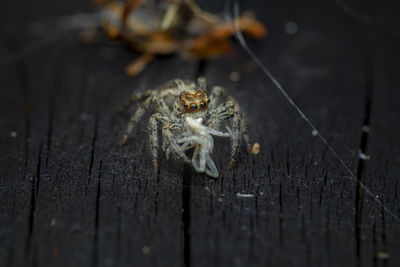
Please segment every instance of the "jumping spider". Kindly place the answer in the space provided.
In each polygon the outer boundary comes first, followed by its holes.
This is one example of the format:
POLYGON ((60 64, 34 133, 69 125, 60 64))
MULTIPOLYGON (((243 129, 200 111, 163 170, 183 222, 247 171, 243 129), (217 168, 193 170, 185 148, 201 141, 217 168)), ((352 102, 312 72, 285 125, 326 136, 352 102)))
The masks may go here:
POLYGON ((178 79, 170 81, 163 86, 155 90, 150 90, 132 96, 121 110, 126 110, 134 103, 144 99, 140 106, 131 117, 120 144, 125 144, 135 125, 143 116, 147 108, 152 104, 156 112, 150 117, 148 126, 153 167, 158 170, 158 123, 162 124, 162 133, 163 141, 162 148, 168 160, 171 153, 185 163, 190 165, 199 173, 205 173, 212 177, 218 177, 219 173, 211 157, 214 145, 212 135, 231 138, 232 146, 229 166, 234 165, 235 157, 239 149, 242 135, 247 145, 247 151, 251 152, 246 122, 238 104, 222 87, 214 86, 209 97, 206 92, 206 82, 205 78, 199 78, 196 83, 178 79), (187 156, 186 151, 192 148, 194 149, 191 159, 187 156), (225 124, 227 132, 223 132, 219 129, 225 124))

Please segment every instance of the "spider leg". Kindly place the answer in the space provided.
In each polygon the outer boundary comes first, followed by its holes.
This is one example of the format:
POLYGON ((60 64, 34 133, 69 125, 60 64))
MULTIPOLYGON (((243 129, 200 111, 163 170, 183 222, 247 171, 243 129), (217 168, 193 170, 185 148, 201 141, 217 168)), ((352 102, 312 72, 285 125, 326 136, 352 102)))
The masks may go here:
POLYGON ((187 81, 180 79, 172 79, 174 80, 170 80, 163 85, 164 86, 159 87, 160 93, 162 96, 168 94, 170 94, 174 96, 178 96, 181 92, 186 90, 188 87, 192 87, 194 85, 188 81, 187 81))
MULTIPOLYGON (((239 105, 233 100, 228 100, 221 108, 222 110, 218 113, 217 118, 220 122, 225 121, 231 118, 231 126, 230 131, 232 140, 231 151, 231 159, 228 166, 232 167, 235 161, 235 157, 239 150, 240 146, 241 138, 243 131, 242 127, 243 121, 242 114, 240 110, 239 105)), ((248 141, 247 128, 245 128, 247 138, 246 142, 248 141)))
POLYGON ((248 152, 251 152, 251 146, 249 141, 248 130, 248 124, 246 119, 244 118, 239 105, 233 97, 228 94, 224 88, 216 86, 214 86, 210 95, 211 101, 209 106, 210 110, 208 123, 210 128, 215 129, 219 129, 221 123, 226 120, 233 119, 231 124, 232 128, 230 131, 232 134, 232 147, 231 160, 228 166, 232 166, 234 162, 234 158, 239 149, 241 137, 241 135, 246 143, 246 148, 248 152), (216 106, 220 98, 226 98, 228 102, 216 106))
MULTIPOLYGON (((208 121, 209 127, 214 129, 218 129, 222 123, 230 119, 231 121, 231 127, 227 129, 230 132, 232 140, 231 151, 231 159, 229 165, 231 168, 235 161, 235 157, 240 147, 240 143, 242 134, 243 133, 247 136, 244 136, 246 143, 248 143, 247 126, 242 129, 242 125, 245 126, 242 118, 242 114, 239 107, 234 101, 231 97, 227 102, 220 105, 214 110, 210 112, 210 118, 208 121)), ((224 90, 221 88, 217 88, 221 94, 215 96, 219 97, 217 96, 224 94, 224 90)), ((248 146, 249 149, 249 143, 248 146)))
POLYGON ((236 110, 240 110, 239 104, 236 101, 231 95, 229 95, 227 91, 222 87, 218 86, 214 86, 210 94, 210 99, 212 99, 209 105, 209 109, 213 109, 217 108, 217 105, 221 97, 222 98, 226 98, 226 101, 230 101, 232 103, 236 110))
MULTIPOLYGON (((133 101, 135 101, 146 95, 150 94, 150 95, 141 105, 130 119, 126 130, 121 142, 122 145, 126 143, 129 136, 132 132, 134 125, 141 119, 149 105, 152 103, 156 105, 156 107, 159 111, 160 115, 167 117, 170 112, 170 111, 167 105, 164 100, 160 97, 156 95, 153 96, 152 93, 155 91, 147 91, 142 94, 137 95, 132 97, 133 101)), ((127 106, 131 105, 129 101, 126 105, 127 106)))
MULTIPOLYGON (((242 113, 238 113, 240 122, 240 136, 243 136, 243 138, 246 144, 246 149, 248 153, 251 153, 252 149, 252 147, 249 140, 248 129, 248 121, 244 118, 242 113)), ((231 135, 232 133, 232 129, 227 125, 225 125, 226 128, 231 135)))
POLYGON ((129 136, 132 132, 134 126, 143 116, 150 103, 151 103, 152 98, 151 96, 147 98, 136 111, 131 117, 129 121, 128 125, 121 141, 122 146, 123 145, 126 143, 129 136))
POLYGON ((243 138, 246 144, 246 149, 248 153, 251 153, 252 149, 252 147, 249 140, 248 129, 248 123, 247 119, 246 119, 242 117, 241 120, 241 130, 243 138))
POLYGON ((217 108, 220 98, 225 97, 228 95, 224 88, 223 88, 219 86, 214 86, 211 91, 211 92, 209 96, 211 101, 209 105, 209 110, 213 110, 217 108))
POLYGON ((163 98, 163 96, 154 96, 152 99, 152 101, 155 105, 158 110, 163 116, 168 117, 171 112, 168 106, 165 102, 163 98))
POLYGON ((215 129, 216 130, 220 128, 220 121, 218 119, 218 115, 217 110, 213 110, 209 112, 209 116, 208 125, 211 129, 215 129))
POLYGON ((233 120, 235 120, 235 119, 239 121, 240 131, 238 138, 241 139, 241 136, 243 136, 243 138, 246 144, 246 148, 248 153, 252 152, 251 151, 251 145, 249 141, 248 128, 248 122, 240 108, 239 104, 231 97, 229 98, 229 102, 231 102, 234 110, 237 114, 237 117, 236 115, 233 116, 233 120))
POLYGON ((158 169, 158 164, 157 160, 158 152, 158 134, 157 130, 158 130, 157 126, 157 122, 164 122, 168 120, 167 118, 163 117, 160 113, 156 113, 151 116, 149 120, 148 130, 150 131, 149 139, 151 155, 152 155, 152 161, 154 169, 158 169))
POLYGON ((199 90, 200 89, 206 91, 207 86, 207 82, 205 78, 203 77, 199 77, 196 82, 196 84, 199 90))
POLYGON ((210 129, 218 130, 220 127, 221 123, 229 119, 233 116, 234 110, 234 104, 230 101, 228 101, 228 102, 220 104, 216 109, 210 111, 209 114, 210 114, 207 123, 210 129))
POLYGON ((147 90, 147 91, 136 94, 133 94, 123 106, 121 107, 120 112, 123 112, 130 108, 133 104, 142 99, 150 96, 153 92, 153 90, 147 90))
POLYGON ((232 167, 235 161, 235 157, 240 147, 241 135, 241 118, 240 113, 236 112, 234 112, 232 117, 232 121, 231 125, 232 129, 232 141, 231 160, 228 166, 232 167))
MULTIPOLYGON (((165 123, 170 120, 169 119, 168 117, 171 112, 168 106, 165 102, 163 98, 164 97, 168 95, 176 95, 176 90, 172 89, 166 89, 161 91, 160 96, 154 96, 151 101, 154 103, 159 111, 159 113, 153 115, 156 119, 164 124, 165 123)), ((162 147, 163 151, 165 151, 167 160, 169 159, 169 157, 171 150, 166 143, 164 138, 164 141, 162 147)), ((157 160, 157 156, 155 153, 156 157, 153 156, 153 166, 157 160)), ((154 153, 152 148, 152 154, 157 152, 158 146, 157 147, 155 152, 154 153)), ((153 135, 157 135, 157 131, 156 129, 153 135)), ((181 149, 183 150, 188 149, 190 148, 184 148, 186 149, 181 149)))

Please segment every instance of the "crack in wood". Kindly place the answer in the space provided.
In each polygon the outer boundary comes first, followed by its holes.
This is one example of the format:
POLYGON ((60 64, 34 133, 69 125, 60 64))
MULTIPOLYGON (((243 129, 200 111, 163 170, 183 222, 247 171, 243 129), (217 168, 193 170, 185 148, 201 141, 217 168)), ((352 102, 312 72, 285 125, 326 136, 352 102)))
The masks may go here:
MULTIPOLYGON (((387 240, 386 231, 386 224, 385 215, 385 211, 383 207, 381 207, 382 228, 381 236, 382 241, 382 249, 379 251, 374 251, 376 252, 375 255, 377 255, 380 253, 387 253, 387 243, 386 238, 387 240)), ((382 258, 383 264, 384 267, 387 267, 388 265, 388 258, 386 257, 384 258, 382 258)))
MULTIPOLYGON (((363 50, 362 48, 364 62, 363 63, 364 85, 366 96, 365 95, 364 114, 364 118, 362 123, 362 127, 370 128, 370 123, 372 100, 375 80, 374 73, 374 65, 369 42, 366 37, 366 33, 363 33, 363 50)), ((361 184, 365 185, 365 180, 367 164, 367 158, 359 157, 356 174, 358 181, 356 188, 355 205, 355 231, 356 247, 357 265, 360 265, 361 253, 362 210, 363 208, 364 190, 361 185, 361 184)), ((366 154, 369 137, 369 132, 363 129, 361 136, 359 151, 364 155, 366 154)))
POLYGON ((41 142, 39 145, 39 149, 37 165, 36 172, 36 193, 35 198, 38 199, 39 195, 40 181, 41 175, 40 177, 41 167, 41 158, 42 148, 43 146, 41 142))
POLYGON ((158 168, 157 171, 156 188, 156 190, 154 202, 154 210, 155 218, 157 218, 158 214, 158 206, 160 191, 160 168, 158 168))
POLYGON ((51 147, 52 143, 53 127, 54 108, 55 104, 54 91, 53 89, 49 89, 47 90, 48 102, 48 115, 47 142, 47 149, 46 158, 45 163, 46 161, 46 167, 48 167, 48 163, 50 156, 51 147))
POLYGON ((31 135, 30 128, 31 124, 32 108, 28 75, 25 65, 24 61, 21 59, 16 62, 16 66, 23 98, 23 109, 25 124, 25 140, 24 144, 25 156, 23 178, 25 182, 27 172, 29 157, 29 142, 31 135))
POLYGON ((28 229, 26 245, 25 251, 25 262, 34 264, 34 254, 35 250, 32 246, 33 238, 34 226, 35 218, 35 214, 37 206, 37 202, 39 186, 40 181, 41 163, 42 143, 40 143, 39 146, 38 160, 35 174, 31 180, 31 190, 30 201, 28 221, 28 229))
MULTIPOLYGON (((182 246, 183 262, 183 266, 190 267, 191 263, 191 235, 190 231, 191 219, 191 191, 192 175, 193 175, 191 166, 184 164, 182 176, 182 246)), ((195 79, 203 75, 206 67, 207 61, 203 60, 199 60, 197 67, 197 71, 195 75, 195 79)))
POLYGON ((99 225, 99 220, 100 202, 101 186, 102 166, 102 160, 100 160, 99 167, 98 177, 97 190, 96 199, 95 210, 94 231, 93 243, 92 254, 92 261, 91 266, 94 267, 98 266, 98 245, 99 225))
POLYGON ((122 249, 123 245, 122 247, 122 203, 117 206, 117 224, 116 243, 116 249, 115 247, 116 254, 116 258, 117 260, 116 265, 119 266, 119 260, 121 259, 122 249))
POLYGON ((98 132, 99 116, 97 112, 96 112, 94 124, 94 131, 91 144, 90 153, 90 158, 88 179, 88 183, 90 184, 91 178, 90 178, 92 171, 94 161, 95 149, 97 138, 98 132))
POLYGON ((374 252, 373 261, 373 266, 377 266, 377 239, 376 234, 377 236, 376 229, 376 220, 374 217, 373 221, 372 230, 372 247, 374 252))
POLYGON ((282 181, 279 185, 279 244, 281 249, 283 248, 284 244, 284 240, 283 227, 284 223, 283 216, 283 211, 282 188, 282 181))

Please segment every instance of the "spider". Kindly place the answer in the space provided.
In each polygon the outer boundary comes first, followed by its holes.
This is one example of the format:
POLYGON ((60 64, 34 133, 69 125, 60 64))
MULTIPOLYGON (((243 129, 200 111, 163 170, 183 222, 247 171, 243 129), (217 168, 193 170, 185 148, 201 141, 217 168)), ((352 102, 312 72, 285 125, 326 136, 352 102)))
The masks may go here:
POLYGON ((127 75, 133 76, 141 72, 156 55, 167 55, 178 53, 186 58, 193 57, 204 59, 216 58, 231 49, 230 42, 232 35, 233 25, 237 25, 242 32, 256 38, 261 38, 265 36, 266 30, 264 26, 254 18, 253 14, 247 12, 232 22, 226 22, 219 16, 204 11, 192 0, 127 0, 123 3, 115 0, 93 0, 99 5, 103 5, 103 26, 109 38, 123 40, 129 44, 133 49, 142 53, 140 57, 128 65, 125 70, 127 75))
POLYGON ((222 87, 214 86, 209 97, 206 92, 207 84, 205 78, 200 78, 195 82, 178 79, 170 81, 156 90, 149 90, 132 96, 122 108, 121 111, 125 111, 137 101, 142 101, 140 106, 131 117, 120 144, 125 144, 131 134, 136 123, 141 120, 149 106, 153 104, 155 112, 149 119, 148 125, 150 146, 153 167, 158 170, 158 125, 162 125, 162 149, 166 154, 168 160, 171 153, 181 161, 192 166, 197 172, 206 174, 212 177, 218 177, 219 173, 211 157, 214 146, 213 135, 231 139, 231 149, 229 166, 232 167, 239 149, 242 137, 247 145, 247 151, 251 153, 246 121, 238 103, 222 87), (187 151, 193 148, 193 155, 189 158, 187 151), (226 132, 221 131, 222 126, 226 128, 226 132))

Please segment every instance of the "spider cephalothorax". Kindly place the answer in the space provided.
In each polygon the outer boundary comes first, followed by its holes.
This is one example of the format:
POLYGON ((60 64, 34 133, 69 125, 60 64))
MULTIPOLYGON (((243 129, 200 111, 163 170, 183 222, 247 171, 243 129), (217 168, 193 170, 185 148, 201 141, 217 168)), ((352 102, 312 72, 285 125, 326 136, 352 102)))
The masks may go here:
POLYGON ((180 94, 179 99, 181 105, 187 113, 196 113, 201 111, 205 111, 208 109, 208 105, 210 102, 210 98, 209 98, 204 90, 198 90, 192 93, 190 92, 184 92, 180 94))
POLYGON ((219 175, 218 171, 211 156, 214 148, 214 141, 212 136, 228 137, 232 140, 230 159, 230 166, 232 166, 236 155, 239 149, 242 136, 247 144, 247 150, 251 151, 250 147, 246 122, 238 104, 222 87, 214 86, 209 97, 205 91, 206 83, 205 78, 199 78, 197 83, 177 79, 167 83, 159 89, 146 91, 140 94, 133 95, 123 109, 129 108, 134 102, 145 99, 131 118, 129 122, 121 143, 125 144, 135 125, 142 117, 150 104, 154 105, 155 113, 150 117, 148 126, 150 141, 150 147, 154 168, 158 168, 158 124, 162 125, 163 149, 168 160, 170 152, 185 163, 189 164, 198 172, 214 177, 219 175), (188 149, 193 149, 191 160, 186 153, 188 149), (225 125, 226 132, 220 129, 225 125))

